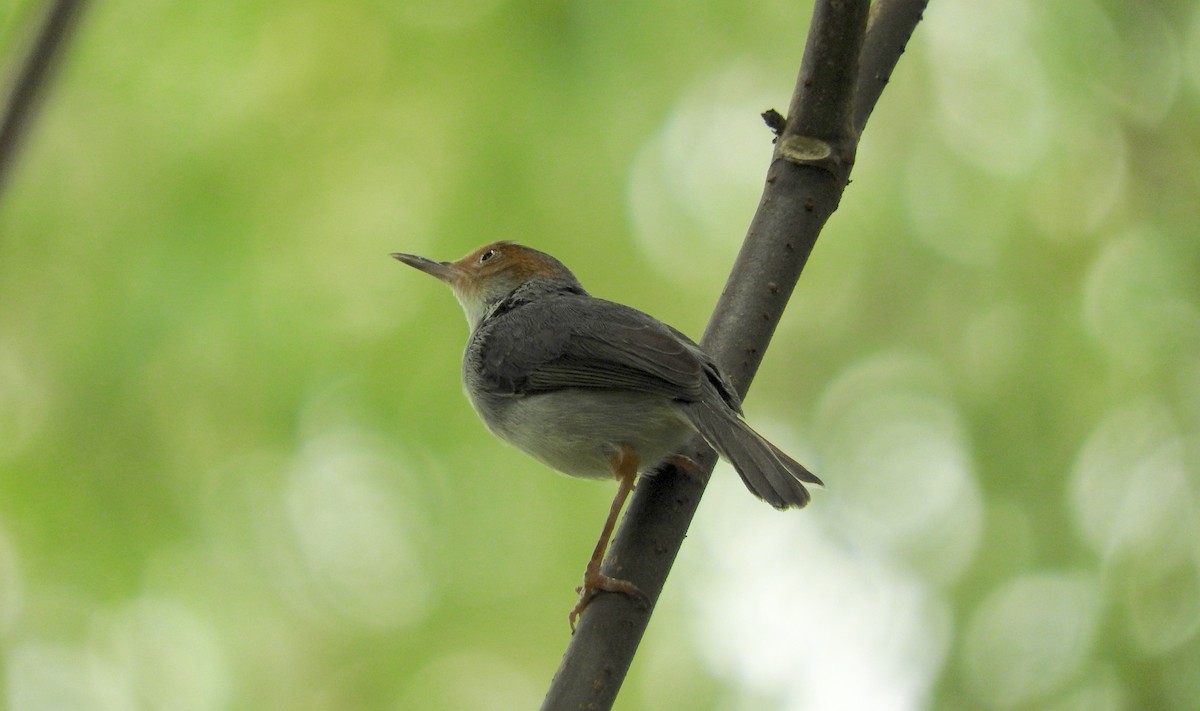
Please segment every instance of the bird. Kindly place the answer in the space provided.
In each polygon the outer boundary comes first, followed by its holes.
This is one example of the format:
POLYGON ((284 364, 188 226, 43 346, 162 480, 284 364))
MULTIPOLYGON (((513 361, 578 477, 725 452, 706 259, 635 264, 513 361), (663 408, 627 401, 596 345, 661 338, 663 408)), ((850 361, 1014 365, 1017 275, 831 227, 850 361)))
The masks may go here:
POLYGON ((634 583, 599 572, 616 522, 639 473, 647 473, 671 456, 686 469, 690 461, 674 452, 695 433, 699 433, 719 455, 731 463, 751 493, 778 509, 803 508, 811 498, 805 484, 823 485, 819 478, 752 429, 744 420, 739 393, 711 356, 685 334, 633 307, 590 295, 566 266, 550 254, 510 241, 497 241, 478 247, 457 261, 445 262, 407 253, 394 253, 390 256, 439 280, 451 289, 465 313, 470 331, 462 362, 462 389, 490 432, 553 469, 578 478, 617 480, 618 488, 595 549, 585 569, 578 602, 567 617, 572 629, 589 602, 600 592, 624 593, 646 604, 647 598, 634 583))

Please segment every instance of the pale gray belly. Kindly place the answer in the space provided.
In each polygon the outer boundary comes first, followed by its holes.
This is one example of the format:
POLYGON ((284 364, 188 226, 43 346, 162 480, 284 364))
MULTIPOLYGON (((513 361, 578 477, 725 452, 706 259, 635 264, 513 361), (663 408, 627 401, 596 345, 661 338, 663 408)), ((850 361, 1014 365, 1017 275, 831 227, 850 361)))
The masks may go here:
POLYGON ((484 396, 472 399, 473 406, 487 425, 496 435, 554 469, 573 476, 591 478, 612 478, 609 457, 622 445, 628 445, 639 453, 641 470, 649 469, 682 444, 694 431, 677 407, 663 397, 636 393, 578 389, 524 396, 484 396))

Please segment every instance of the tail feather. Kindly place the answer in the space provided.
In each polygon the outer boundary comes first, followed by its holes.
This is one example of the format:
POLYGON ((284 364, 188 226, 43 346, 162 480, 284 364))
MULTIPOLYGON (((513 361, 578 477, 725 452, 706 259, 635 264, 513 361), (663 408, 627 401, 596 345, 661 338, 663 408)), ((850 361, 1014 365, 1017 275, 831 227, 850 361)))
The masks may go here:
POLYGON ((701 402, 691 404, 685 409, 692 424, 720 455, 733 465, 750 491, 777 509, 804 507, 811 498, 803 483, 822 485, 822 481, 800 464, 762 437, 732 411, 701 402))

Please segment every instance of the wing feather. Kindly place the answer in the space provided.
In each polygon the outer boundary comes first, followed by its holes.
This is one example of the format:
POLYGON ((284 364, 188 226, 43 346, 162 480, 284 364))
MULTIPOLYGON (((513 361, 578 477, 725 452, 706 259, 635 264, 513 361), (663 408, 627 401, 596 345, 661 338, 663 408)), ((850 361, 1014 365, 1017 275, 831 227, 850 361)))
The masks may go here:
POLYGON ((688 402, 701 398, 711 362, 692 340, 640 311, 626 306, 586 296, 563 295, 522 304, 481 325, 468 347, 468 368, 473 362, 479 365, 477 373, 482 383, 498 394, 524 395, 567 388, 612 388, 658 394, 688 402))

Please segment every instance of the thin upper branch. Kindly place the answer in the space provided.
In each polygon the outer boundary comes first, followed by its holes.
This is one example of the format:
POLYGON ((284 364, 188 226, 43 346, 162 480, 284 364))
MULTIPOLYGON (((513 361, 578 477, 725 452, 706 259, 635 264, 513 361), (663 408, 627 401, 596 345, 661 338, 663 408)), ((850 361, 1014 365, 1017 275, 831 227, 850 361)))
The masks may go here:
POLYGON ((46 14, 45 19, 17 75, 13 86, 8 95, 0 125, 0 196, 13 166, 23 138, 27 133, 39 103, 45 93, 54 68, 62 54, 67 40, 84 5, 84 0, 54 0, 46 14))
POLYGON ((922 18, 929 0, 875 0, 869 16, 867 34, 860 61, 861 65, 858 90, 854 103, 854 126, 858 134, 862 132, 875 106, 910 38, 913 30, 922 18))
MULTIPOLYGON (((768 172, 762 200, 701 343, 744 394, 751 382, 821 228, 838 205, 852 167, 859 134, 928 0, 877 0, 868 32, 868 0, 817 0, 797 87, 768 172)), ((603 595, 595 599, 581 619, 543 703, 543 711, 610 710, 652 613, 625 595, 603 595)), ((708 479, 667 468, 640 481, 606 559, 604 573, 635 583, 656 602, 701 498, 708 479)), ((697 436, 681 452, 710 474, 717 458, 712 450, 697 436)))

